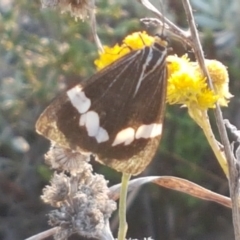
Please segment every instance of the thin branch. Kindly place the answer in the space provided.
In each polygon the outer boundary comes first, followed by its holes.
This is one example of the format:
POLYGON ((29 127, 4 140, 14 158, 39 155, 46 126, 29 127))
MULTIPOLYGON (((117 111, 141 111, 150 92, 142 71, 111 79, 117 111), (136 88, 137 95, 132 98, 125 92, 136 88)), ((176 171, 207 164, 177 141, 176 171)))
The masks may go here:
POLYGON ((24 240, 41 240, 51 236, 55 234, 58 228, 59 227, 55 227, 50 229, 35 235, 24 240))
MULTIPOLYGON (((143 18, 139 20, 145 24, 145 25, 149 25, 151 24, 155 26, 158 25, 162 27, 164 27, 164 29, 167 33, 169 36, 169 34, 176 38, 176 39, 184 44, 186 44, 190 46, 191 48, 192 44, 191 39, 188 31, 186 31, 182 30, 175 25, 173 24, 172 26, 174 27, 171 27, 164 23, 163 25, 163 20, 160 20, 156 18, 143 18)), ((171 21, 166 18, 164 18, 168 21, 171 21)))
POLYGON ((151 23, 159 24, 159 25, 164 27, 167 31, 171 32, 172 34, 176 36, 182 41, 183 41, 190 46, 193 44, 189 33, 188 31, 185 31, 181 29, 172 22, 167 18, 162 15, 148 0, 138 0, 141 4, 157 16, 158 19, 154 18, 145 18, 141 20, 145 23, 153 22, 151 23))
POLYGON ((104 52, 102 44, 98 36, 97 31, 96 18, 94 9, 95 3, 95 2, 96 1, 92 0, 92 9, 93 10, 89 11, 90 17, 91 28, 95 42, 99 51, 102 52, 104 52))

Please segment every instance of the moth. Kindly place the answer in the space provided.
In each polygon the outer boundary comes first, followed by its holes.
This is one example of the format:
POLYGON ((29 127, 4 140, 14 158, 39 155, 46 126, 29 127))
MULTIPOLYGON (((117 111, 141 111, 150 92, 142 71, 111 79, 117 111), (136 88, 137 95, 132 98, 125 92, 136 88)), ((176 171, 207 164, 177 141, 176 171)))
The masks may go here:
POLYGON ((145 46, 139 50, 132 51, 95 74, 86 81, 78 84, 69 90, 63 93, 59 96, 46 108, 37 121, 36 126, 36 131, 40 134, 52 141, 57 145, 84 154, 93 154, 98 161, 118 171, 136 175, 142 172, 151 161, 158 147, 162 132, 165 105, 167 78, 167 69, 166 65, 167 49, 168 42, 161 35, 156 35, 154 42, 151 46, 145 46))

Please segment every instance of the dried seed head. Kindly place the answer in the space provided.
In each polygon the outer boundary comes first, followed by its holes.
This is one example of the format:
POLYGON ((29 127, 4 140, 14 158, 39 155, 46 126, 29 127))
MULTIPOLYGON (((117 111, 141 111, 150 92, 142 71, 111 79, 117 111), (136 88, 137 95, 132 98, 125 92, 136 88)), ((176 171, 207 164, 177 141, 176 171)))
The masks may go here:
POLYGON ((84 155, 78 152, 73 151, 70 149, 66 149, 55 145, 53 142, 50 149, 45 156, 46 163, 52 167, 54 169, 61 170, 73 173, 80 173, 92 171, 91 165, 87 163, 90 159, 90 155, 84 155))
POLYGON ((86 175, 82 174, 75 176, 68 176, 64 173, 59 174, 55 173, 51 182, 51 186, 47 186, 43 191, 42 200, 54 206, 60 207, 58 209, 54 210, 49 213, 49 224, 53 226, 58 226, 59 228, 55 236, 55 239, 65 239, 75 232, 83 236, 99 238, 104 232, 111 214, 116 208, 116 203, 108 197, 109 190, 107 186, 107 182, 102 175, 94 174, 88 174, 86 175))
POLYGON ((43 194, 41 197, 45 203, 47 203, 54 207, 60 207, 62 203, 63 202, 68 198, 69 192, 69 180, 65 174, 63 173, 58 174, 54 173, 54 175, 52 179, 51 180, 51 186, 46 186, 43 190, 43 194))
POLYGON ((81 19, 83 20, 84 19, 88 16, 90 12, 93 12, 95 8, 94 1, 95 0, 41 0, 42 6, 44 8, 59 8, 62 13, 66 12, 70 12, 71 16, 72 16, 76 19, 80 18, 81 19))

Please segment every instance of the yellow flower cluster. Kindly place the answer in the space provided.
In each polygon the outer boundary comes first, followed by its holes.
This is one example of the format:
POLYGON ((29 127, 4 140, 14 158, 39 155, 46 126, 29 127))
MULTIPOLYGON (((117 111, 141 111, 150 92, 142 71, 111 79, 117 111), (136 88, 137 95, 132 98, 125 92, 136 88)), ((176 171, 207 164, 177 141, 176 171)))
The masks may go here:
MULTIPOLYGON (((188 57, 185 55, 180 58, 176 56, 168 56, 167 59, 168 76, 167 99, 168 104, 181 104, 191 108, 195 107, 204 110, 210 108, 214 108, 217 101, 223 106, 227 106, 229 100, 232 96, 228 89, 228 82, 229 84, 228 74, 225 66, 221 63, 215 60, 206 60, 206 65, 212 79, 215 91, 210 90, 198 64, 189 61, 188 57)), ((104 52, 100 54, 99 58, 94 62, 98 69, 99 70, 105 67, 128 53, 133 50, 141 49, 154 43, 154 37, 149 36, 144 32, 136 32, 130 35, 129 35, 123 40, 123 44, 119 45, 117 44, 112 48, 105 46, 104 48, 104 52)))
MULTIPOLYGON (((230 98, 234 97, 233 96, 229 91, 229 79, 227 69, 222 63, 216 60, 210 60, 206 59, 205 62, 207 68, 211 78, 215 92, 217 93, 219 97, 218 102, 221 106, 227 106, 230 98)), ((203 76, 202 72, 198 64, 195 64, 195 75, 203 76)))
POLYGON ((129 35, 124 39, 122 44, 121 45, 117 44, 116 45, 112 47, 104 46, 104 52, 100 54, 99 58, 95 60, 95 66, 96 64, 98 70, 100 70, 105 67, 122 57, 128 53, 133 50, 138 50, 143 48, 143 47, 152 45, 155 39, 144 32, 136 32, 130 35, 129 35))
POLYGON ((185 55, 181 58, 175 56, 170 56, 167 58, 168 72, 169 76, 168 80, 167 97, 167 101, 171 104, 180 104, 188 106, 193 105, 197 106, 201 109, 213 108, 215 103, 218 99, 218 97, 214 92, 209 89, 205 80, 203 76, 195 74, 195 68, 187 58, 185 55))
POLYGON ((168 56, 167 60, 169 77, 168 80, 167 101, 171 104, 182 104, 188 107, 191 105, 191 107, 197 107, 202 110, 215 107, 215 103, 218 101, 219 104, 223 106, 227 106, 228 102, 232 95, 229 91, 228 85, 229 81, 228 74, 225 66, 221 63, 215 60, 205 60, 205 63, 211 77, 215 91, 210 90, 201 69, 197 63, 189 61, 186 55, 180 58, 176 56, 168 56))

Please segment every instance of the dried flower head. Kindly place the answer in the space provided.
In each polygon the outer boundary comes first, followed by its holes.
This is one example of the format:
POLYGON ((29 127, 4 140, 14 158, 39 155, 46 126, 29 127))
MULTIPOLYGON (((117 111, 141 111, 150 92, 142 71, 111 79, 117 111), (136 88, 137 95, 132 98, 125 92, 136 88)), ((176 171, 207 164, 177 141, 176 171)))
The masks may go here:
POLYGON ((95 7, 94 2, 94 0, 41 0, 42 6, 44 8, 59 8, 62 13, 69 12, 70 12, 71 16, 72 16, 76 19, 80 18, 81 19, 83 20, 84 19, 89 15, 89 12, 93 12, 95 7))
POLYGON ((116 203, 108 197, 109 190, 107 186, 107 182, 102 175, 94 174, 87 174, 89 175, 80 174, 76 176, 68 176, 64 173, 59 174, 55 173, 51 181, 51 185, 44 188, 42 197, 43 201, 51 205, 59 208, 50 212, 49 215, 49 224, 53 226, 59 226, 58 230, 55 235, 55 239, 65 239, 75 232, 83 236, 100 238, 108 224, 108 220, 112 213, 116 208, 116 203))
POLYGON ((73 173, 78 173, 85 172, 88 170, 92 171, 91 165, 87 163, 90 159, 90 155, 84 155, 78 152, 74 151, 70 149, 63 148, 58 146, 53 143, 52 144, 50 148, 50 149, 45 156, 46 163, 49 165, 54 169, 62 170, 65 171, 73 173))
POLYGON ((62 202, 63 202, 68 198, 69 192, 69 179, 65 177, 65 174, 63 173, 58 174, 54 173, 54 175, 51 180, 51 182, 50 180, 51 186, 46 186, 43 190, 43 194, 41 198, 42 198, 45 203, 49 204, 54 207, 60 207, 62 202))

